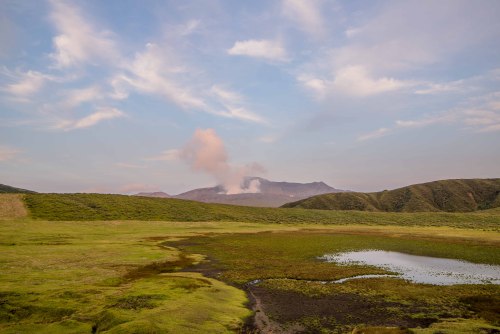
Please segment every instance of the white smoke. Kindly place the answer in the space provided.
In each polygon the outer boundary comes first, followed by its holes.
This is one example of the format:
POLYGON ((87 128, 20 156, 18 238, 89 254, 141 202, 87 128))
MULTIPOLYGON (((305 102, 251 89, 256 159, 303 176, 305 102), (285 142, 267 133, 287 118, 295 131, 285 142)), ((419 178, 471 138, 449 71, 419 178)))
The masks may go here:
POLYGON ((249 175, 253 175, 264 172, 263 167, 255 163, 245 166, 233 166, 229 164, 225 147, 223 142, 213 129, 197 129, 191 139, 179 152, 179 157, 185 161, 196 171, 202 171, 214 176, 217 182, 224 188, 225 194, 257 193, 260 192, 260 181, 256 179, 252 180, 247 184, 245 184, 245 177, 249 175))

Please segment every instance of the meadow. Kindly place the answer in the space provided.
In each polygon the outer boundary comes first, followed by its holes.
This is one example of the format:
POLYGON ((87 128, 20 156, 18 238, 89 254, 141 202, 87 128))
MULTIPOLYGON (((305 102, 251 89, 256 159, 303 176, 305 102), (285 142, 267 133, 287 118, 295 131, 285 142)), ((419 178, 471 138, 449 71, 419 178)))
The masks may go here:
POLYGON ((258 330, 318 333, 345 333, 353 331, 397 333, 493 333, 500 330, 500 288, 493 284, 439 287, 386 278, 355 280, 340 284, 322 284, 320 280, 329 280, 361 274, 382 273, 381 269, 363 266, 342 267, 319 261, 317 257, 329 252, 373 248, 423 255, 461 259, 479 263, 500 264, 500 214, 495 210, 465 214, 437 213, 401 214, 397 213, 335 212, 294 209, 265 209, 203 204, 188 201, 138 198, 105 195, 0 195, 0 333, 250 333, 258 330), (248 284, 259 279, 260 283, 248 284))

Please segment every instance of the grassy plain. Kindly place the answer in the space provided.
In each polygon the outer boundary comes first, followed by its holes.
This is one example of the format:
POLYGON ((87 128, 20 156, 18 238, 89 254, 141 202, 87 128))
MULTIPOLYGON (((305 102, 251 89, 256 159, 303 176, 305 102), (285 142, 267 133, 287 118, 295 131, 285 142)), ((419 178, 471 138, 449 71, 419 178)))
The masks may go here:
MULTIPOLYGON (((288 222, 280 209, 269 209, 270 220, 265 220, 267 209, 207 205, 190 202, 154 202, 155 209, 183 220, 212 217, 212 221, 177 222, 116 219, 93 222, 86 209, 72 213, 69 209, 52 211, 52 221, 35 217, 41 212, 51 212, 47 204, 56 205, 60 199, 36 195, 46 204, 30 207, 30 217, 1 215, 0 222, 0 333, 226 333, 242 331, 244 322, 252 315, 248 302, 260 302, 256 319, 262 313, 269 329, 270 324, 308 332, 349 332, 355 327, 376 326, 404 326, 416 333, 492 333, 499 328, 499 287, 494 285, 439 287, 411 284, 395 279, 360 280, 327 286, 317 281, 382 271, 366 267, 341 267, 320 262, 316 257, 328 252, 366 248, 376 248, 495 264, 500 263, 499 215, 497 210, 480 214, 408 214, 340 213, 324 216, 302 210, 295 211, 305 222, 288 222), (157 203, 177 203, 177 207, 161 208, 157 203), (69 214, 79 217, 78 221, 62 221, 69 214), (253 286, 246 284, 253 279, 268 279, 253 286), (246 221, 227 221, 232 216, 246 221), (259 218, 255 223, 251 219, 254 214, 259 218), (325 225, 319 217, 327 217, 325 225)), ((111 218, 108 212, 133 213, 136 207, 118 204, 94 208, 96 216, 111 218)), ((148 216, 146 203, 140 214, 143 218, 148 216)))

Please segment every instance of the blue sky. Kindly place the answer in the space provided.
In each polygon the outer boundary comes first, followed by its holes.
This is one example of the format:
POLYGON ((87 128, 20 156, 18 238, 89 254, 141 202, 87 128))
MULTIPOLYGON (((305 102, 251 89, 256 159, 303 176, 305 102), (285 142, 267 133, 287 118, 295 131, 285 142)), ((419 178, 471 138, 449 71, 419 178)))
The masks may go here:
POLYGON ((338 1, 328 0, 224 1, 39 1, 3 0, 0 7, 0 183, 47 192, 102 192, 123 193, 162 190, 172 194, 217 183, 236 182, 244 175, 255 174, 269 179, 301 182, 322 181, 341 189, 376 191, 442 178, 500 177, 500 2, 495 0, 467 1, 338 1))

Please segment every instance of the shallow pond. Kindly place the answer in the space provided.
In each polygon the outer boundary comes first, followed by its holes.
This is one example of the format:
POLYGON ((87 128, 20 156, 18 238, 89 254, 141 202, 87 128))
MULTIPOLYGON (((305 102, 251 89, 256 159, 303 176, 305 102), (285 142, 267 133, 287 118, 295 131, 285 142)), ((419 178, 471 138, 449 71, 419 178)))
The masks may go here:
MULTIPOLYGON (((393 277, 405 279, 417 283, 422 283, 438 285, 473 284, 500 284, 500 266, 496 265, 479 264, 458 260, 412 255, 396 252, 377 250, 365 250, 331 254, 326 254, 319 259, 343 265, 366 265, 375 266, 398 274, 393 277)), ((391 275, 365 275, 342 279, 334 282, 341 283, 351 279, 377 277, 391 277, 391 275)))

